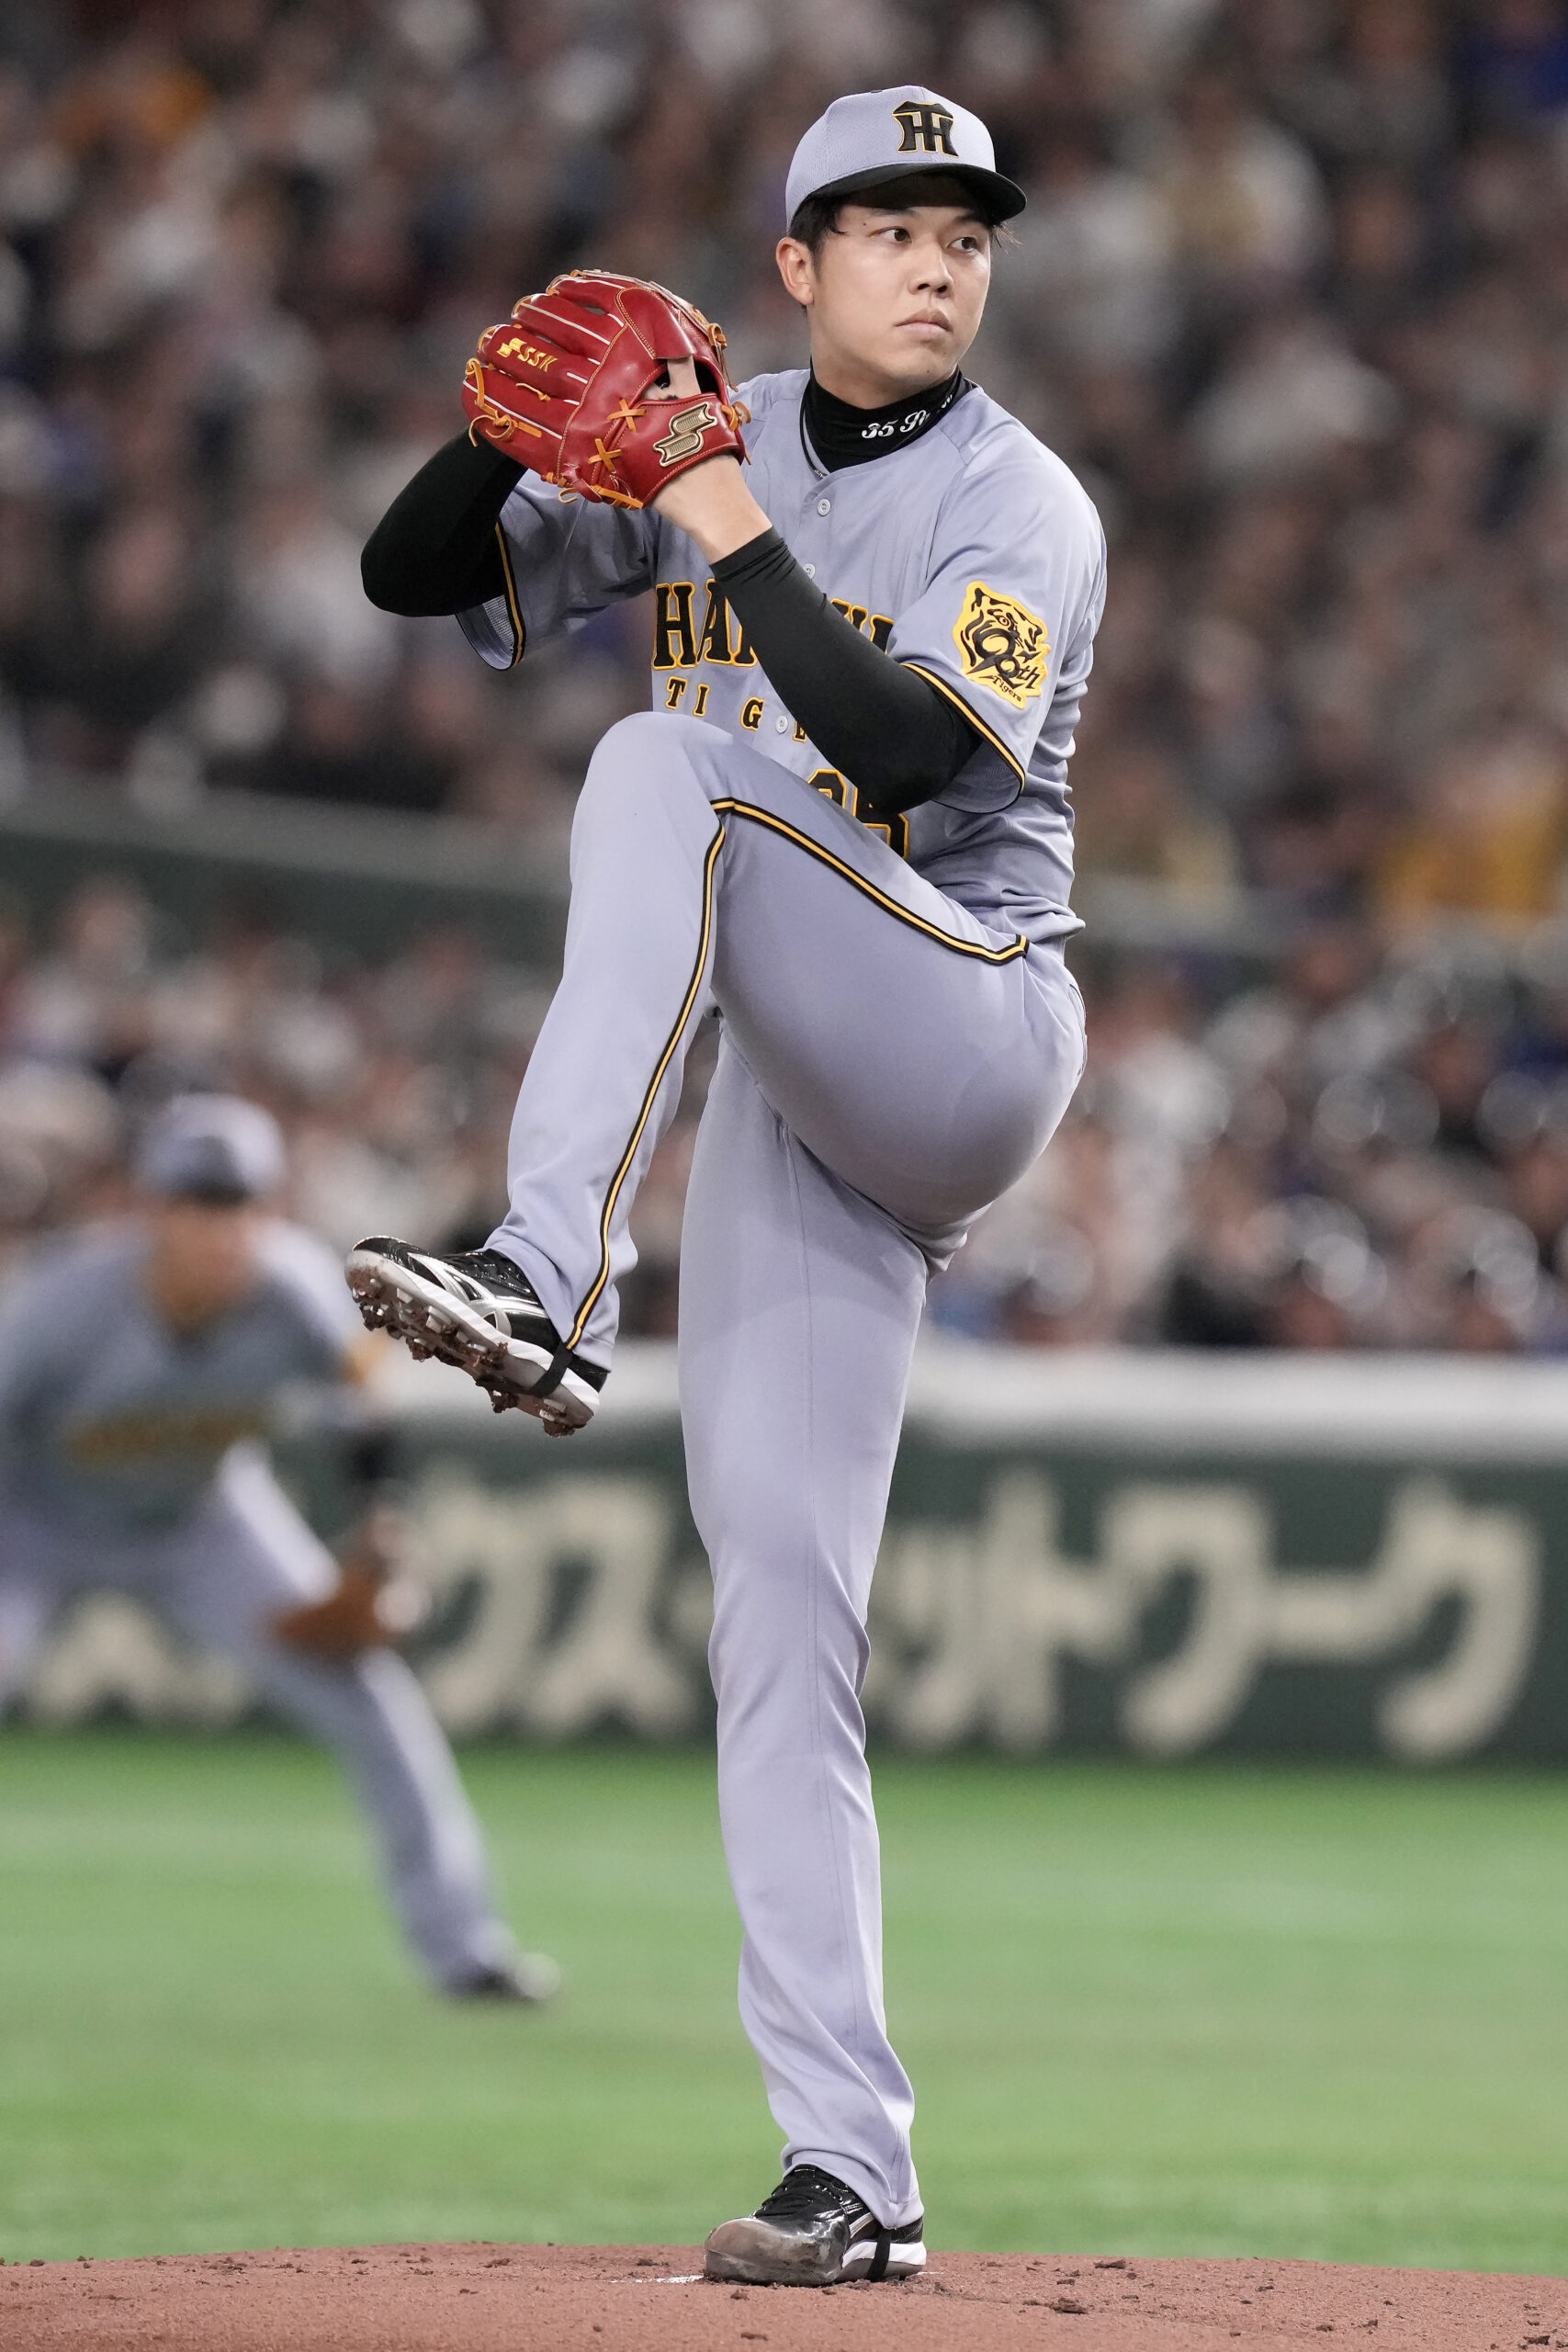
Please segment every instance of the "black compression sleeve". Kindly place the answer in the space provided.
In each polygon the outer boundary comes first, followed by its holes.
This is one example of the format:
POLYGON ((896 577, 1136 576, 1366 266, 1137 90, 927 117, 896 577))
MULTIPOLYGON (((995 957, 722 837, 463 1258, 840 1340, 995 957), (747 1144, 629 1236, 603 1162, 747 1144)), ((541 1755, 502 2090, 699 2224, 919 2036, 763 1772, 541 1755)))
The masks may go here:
POLYGON ((983 740, 960 711, 918 673, 893 661, 840 614, 808 577, 776 531, 771 529, 713 565, 713 579, 739 618, 767 678, 814 743, 856 788, 861 814, 889 816, 930 799, 948 786, 983 740))
POLYGON ((465 430, 441 447, 399 494, 366 545, 362 558, 362 579, 368 601, 384 610, 412 616, 449 615, 491 600, 505 592, 503 562, 495 527, 502 507, 524 469, 485 441, 473 442, 465 430))

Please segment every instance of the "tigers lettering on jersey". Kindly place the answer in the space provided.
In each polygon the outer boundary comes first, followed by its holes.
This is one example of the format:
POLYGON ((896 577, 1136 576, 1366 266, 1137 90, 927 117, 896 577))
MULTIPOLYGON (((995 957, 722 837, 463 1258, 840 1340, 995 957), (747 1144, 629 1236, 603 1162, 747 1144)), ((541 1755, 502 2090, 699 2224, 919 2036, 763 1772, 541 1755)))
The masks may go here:
MULTIPOLYGON (((722 592, 711 578, 704 584, 706 601, 700 628, 695 620, 696 582, 686 581, 663 581, 657 586, 652 666, 655 672, 685 669, 702 665, 753 667, 757 660, 743 624, 732 612, 722 592)), ((869 634, 876 649, 885 650, 893 631, 894 618, 834 597, 832 606, 859 631, 869 634)))
MULTIPOLYGON (((698 681, 688 703, 687 696, 693 682, 681 673, 698 666, 755 667, 756 657, 739 616, 733 616, 721 590, 710 577, 705 584, 706 605, 700 631, 695 621, 696 582, 667 580, 657 586, 652 669, 666 673, 663 708, 702 719, 707 715, 711 684, 705 680, 698 681)), ((829 601, 857 632, 869 635, 879 650, 886 648, 894 628, 894 617, 835 598, 829 601)), ((854 788, 831 770, 823 770, 812 780, 851 815, 857 815, 854 788)), ((907 820, 901 817, 868 825, 901 856, 906 854, 908 834, 907 820)), ((751 696, 741 707, 739 725, 747 731, 759 731, 765 704, 751 696)), ((808 741, 804 725, 795 722, 792 740, 799 745, 808 741)))
POLYGON ((705 584, 706 605, 699 631, 694 619, 695 582, 680 581, 661 582, 657 588, 652 667, 656 671, 690 668, 703 662, 718 666, 754 667, 756 657, 742 623, 733 615, 722 592, 711 579, 705 584))
POLYGON ((694 666, 696 657, 692 608, 694 583, 689 582, 660 582, 657 590, 652 667, 656 670, 694 666))

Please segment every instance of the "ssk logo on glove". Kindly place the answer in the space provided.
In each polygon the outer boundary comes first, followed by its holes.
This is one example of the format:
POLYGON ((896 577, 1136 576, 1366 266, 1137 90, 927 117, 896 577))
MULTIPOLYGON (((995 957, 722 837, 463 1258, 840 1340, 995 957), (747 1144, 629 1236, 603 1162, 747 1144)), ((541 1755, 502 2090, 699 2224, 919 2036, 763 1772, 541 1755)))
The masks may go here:
POLYGON ((677 411, 671 419, 669 433, 653 446, 662 466, 667 468, 694 456, 702 449, 704 435, 717 423, 711 401, 705 399, 677 411))
POLYGON ((1020 602, 978 582, 972 582, 953 633, 965 676, 989 687, 1020 710, 1042 693, 1051 650, 1043 622, 1020 602))

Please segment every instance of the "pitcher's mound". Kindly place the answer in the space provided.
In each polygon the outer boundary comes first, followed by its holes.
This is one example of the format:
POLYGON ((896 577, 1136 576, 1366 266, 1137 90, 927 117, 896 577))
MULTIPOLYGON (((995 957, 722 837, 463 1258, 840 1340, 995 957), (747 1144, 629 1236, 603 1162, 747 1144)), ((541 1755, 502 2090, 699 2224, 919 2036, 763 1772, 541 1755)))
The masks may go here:
POLYGON ((696 2250, 449 2245, 237 2254, 201 2257, 14 2264, 0 2270, 0 2344, 12 2352, 710 2352, 764 2345, 778 2352, 1009 2352, 1011 2346, 1075 2347, 1075 2352, 1234 2352, 1234 2347, 1310 2346, 1321 2352, 1329 2335, 1387 2352, 1515 2352, 1515 2346, 1568 2346, 1568 2281, 1552 2278, 1357 2267, 1303 2262, 937 2254, 919 2281, 814 2290, 730 2287, 704 2281, 696 2250))

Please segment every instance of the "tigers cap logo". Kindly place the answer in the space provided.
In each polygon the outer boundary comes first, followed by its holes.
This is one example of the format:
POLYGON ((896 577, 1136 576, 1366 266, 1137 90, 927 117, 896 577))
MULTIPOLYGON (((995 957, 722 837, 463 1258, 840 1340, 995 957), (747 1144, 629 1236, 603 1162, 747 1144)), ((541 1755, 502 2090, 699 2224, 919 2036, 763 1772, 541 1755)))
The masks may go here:
POLYGON ((939 102, 928 102, 908 98, 893 109, 894 119, 901 128, 900 154, 920 153, 933 156, 955 157, 957 152, 953 142, 954 111, 939 102))
POLYGON ((1044 623, 1017 600, 977 581, 971 583, 953 633, 965 677, 990 688, 1019 711, 1042 694, 1051 650, 1044 623))

